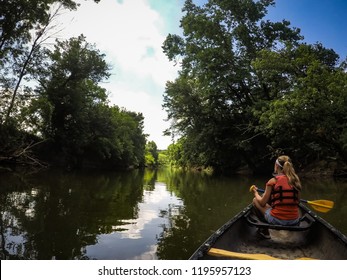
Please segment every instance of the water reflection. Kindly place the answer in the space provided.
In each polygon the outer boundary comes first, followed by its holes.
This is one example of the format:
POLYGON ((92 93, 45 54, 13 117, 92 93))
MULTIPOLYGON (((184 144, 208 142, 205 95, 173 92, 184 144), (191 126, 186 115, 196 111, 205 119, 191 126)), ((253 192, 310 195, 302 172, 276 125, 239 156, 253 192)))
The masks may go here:
POLYGON ((94 259, 156 259, 157 245, 156 237, 161 234, 162 228, 169 226, 165 215, 174 216, 180 213, 179 209, 183 206, 181 201, 176 197, 170 194, 166 189, 166 185, 161 183, 155 183, 152 190, 144 190, 142 200, 137 206, 137 216, 132 219, 122 220, 122 225, 114 227, 115 232, 111 234, 98 235, 98 244, 87 246, 86 251, 86 255, 94 259), (161 213, 168 213, 164 215, 161 213))
MULTIPOLYGON (((232 178, 214 177, 198 173, 167 170, 151 171, 137 171, 122 173, 67 173, 59 171, 50 171, 30 175, 0 174, 0 212, 1 240, 0 255, 1 259, 187 259, 204 240, 226 221, 247 205, 251 199, 248 189, 251 184, 263 185, 267 178, 254 178, 240 177, 232 178)), ((305 187, 303 197, 310 200, 319 199, 329 199, 335 201, 335 208, 330 212, 321 216, 346 234, 347 230, 347 183, 340 181, 311 181, 303 182, 305 187)))
POLYGON ((1 202, 2 254, 8 258, 31 259, 72 259, 89 258, 85 255, 87 246, 98 242, 98 235, 111 233, 117 230, 116 227, 122 224, 121 220, 134 219, 138 213, 137 204, 142 200, 143 184, 143 174, 134 171, 131 176, 124 176, 120 174, 75 174, 56 172, 48 172, 33 176, 9 176, 1 179, 1 202))

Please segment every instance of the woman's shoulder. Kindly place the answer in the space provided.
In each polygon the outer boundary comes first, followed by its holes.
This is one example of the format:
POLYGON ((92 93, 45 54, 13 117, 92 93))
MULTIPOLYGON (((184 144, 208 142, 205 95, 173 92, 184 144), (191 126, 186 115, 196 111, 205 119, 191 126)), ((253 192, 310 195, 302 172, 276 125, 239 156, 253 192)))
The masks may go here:
POLYGON ((274 186, 275 185, 277 180, 276 179, 274 176, 273 178, 269 179, 266 184, 266 186, 274 186))

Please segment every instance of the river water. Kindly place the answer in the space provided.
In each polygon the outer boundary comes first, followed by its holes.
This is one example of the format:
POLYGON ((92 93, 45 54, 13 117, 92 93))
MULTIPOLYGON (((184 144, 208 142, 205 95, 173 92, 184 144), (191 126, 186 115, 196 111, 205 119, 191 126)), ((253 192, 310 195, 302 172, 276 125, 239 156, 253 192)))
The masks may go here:
MULTIPOLYGON (((10 174, 0 173, 0 226, 1 242, 0 259, 60 259, 65 260, 74 259, 125 260, 138 259, 187 259, 204 240, 229 219, 251 202, 252 197, 248 191, 252 183, 262 187, 268 178, 254 177, 220 177, 194 172, 175 171, 170 169, 155 170, 137 170, 119 173, 91 172, 68 172, 53 170, 32 174, 10 174)), ((347 182, 329 179, 325 180, 303 179, 304 189, 302 197, 309 200, 326 199, 335 201, 335 207, 327 213, 318 214, 347 236, 347 182)))

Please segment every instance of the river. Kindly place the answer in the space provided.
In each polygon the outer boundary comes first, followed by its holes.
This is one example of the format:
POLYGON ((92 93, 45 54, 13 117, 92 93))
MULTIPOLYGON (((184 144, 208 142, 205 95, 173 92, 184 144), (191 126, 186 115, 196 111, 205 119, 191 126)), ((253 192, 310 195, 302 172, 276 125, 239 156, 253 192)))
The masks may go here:
MULTIPOLYGON (((187 259, 204 240, 225 222, 250 203, 252 197, 248 191, 252 183, 262 187, 268 178, 254 177, 230 177, 212 176, 197 172, 188 172, 161 169, 157 171, 151 170, 136 170, 118 173, 89 171, 90 172, 68 172, 57 170, 48 170, 33 174, 15 173, 0 173, 1 246, 0 251, 0 259, 60 259, 65 260, 76 259, 122 260, 141 259, 187 259)), ((335 207, 327 213, 318 214, 347 236, 347 181, 330 179, 322 180, 303 179, 303 198, 310 200, 326 199, 335 201, 335 207)))

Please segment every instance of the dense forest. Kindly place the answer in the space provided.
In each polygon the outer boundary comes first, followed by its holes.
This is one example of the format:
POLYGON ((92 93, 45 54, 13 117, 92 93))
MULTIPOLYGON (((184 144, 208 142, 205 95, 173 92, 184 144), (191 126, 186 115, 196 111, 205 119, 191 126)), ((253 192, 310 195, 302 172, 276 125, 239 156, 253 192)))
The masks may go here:
POLYGON ((105 60, 105 56, 93 45, 87 42, 83 35, 63 41, 56 40, 53 46, 46 42, 55 37, 55 20, 62 11, 76 10, 78 6, 73 0, 13 0, 9 1, 1 1, 0 16, 0 164, 23 164, 38 167, 53 165, 64 166, 68 168, 85 167, 110 168, 127 168, 131 166, 141 166, 145 165, 146 136, 143 131, 143 114, 128 111, 115 105, 110 106, 106 90, 99 85, 110 77, 110 67, 105 60))
POLYGON ((168 58, 182 67, 176 80, 167 82, 163 105, 172 124, 166 133, 178 139, 176 143, 168 147, 168 155, 177 166, 211 166, 216 170, 227 172, 246 166, 250 171, 259 172, 272 168, 274 156, 284 153, 290 155, 298 168, 302 169, 318 162, 324 162, 324 168, 333 162, 342 172, 347 160, 347 66, 345 58, 340 58, 334 50, 325 48, 321 43, 306 44, 299 28, 292 27, 289 21, 273 22, 266 18, 268 8, 276 2, 272 0, 210 0, 203 6, 195 5, 192 0, 186 0, 183 10, 184 14, 181 20, 182 35, 169 34, 163 44, 163 49, 168 58))
POLYGON ((323 163, 324 168, 332 163, 343 173, 347 160, 347 59, 339 57, 335 50, 325 48, 321 43, 311 44, 306 43, 298 28, 292 27, 289 21, 273 22, 266 18, 268 8, 275 4, 275 0, 210 0, 202 6, 197 5, 191 0, 185 0, 181 22, 182 35, 168 34, 162 48, 168 59, 181 66, 177 79, 167 82, 164 94, 163 108, 167 113, 171 126, 165 133, 175 139, 175 143, 169 146, 166 153, 158 153, 155 142, 147 142, 147 136, 144 132, 144 115, 109 104, 107 91, 99 85, 110 77, 110 67, 102 53, 82 35, 66 40, 56 40, 54 46, 47 43, 54 35, 54 20, 62 11, 79 9, 73 0, 13 0, 1 2, 0 13, 0 164, 24 164, 39 167, 54 164, 67 167, 127 168, 131 166, 156 165, 162 161, 183 167, 211 167, 216 171, 231 173, 244 167, 253 172, 269 171, 275 156, 284 153, 290 155, 300 170, 318 162, 323 163))

